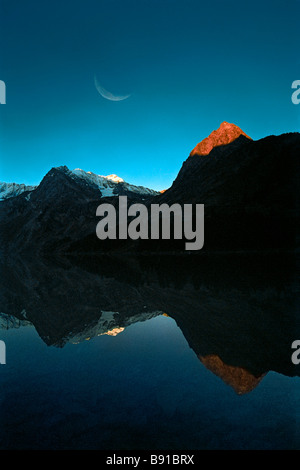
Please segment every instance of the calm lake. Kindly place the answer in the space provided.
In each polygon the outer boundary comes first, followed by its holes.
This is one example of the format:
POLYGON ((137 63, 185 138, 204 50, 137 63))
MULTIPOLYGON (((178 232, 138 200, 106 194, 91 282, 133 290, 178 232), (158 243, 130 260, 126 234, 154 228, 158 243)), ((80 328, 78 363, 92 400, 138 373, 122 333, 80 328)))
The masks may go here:
POLYGON ((260 263, 250 269, 248 263, 230 263, 230 274, 215 263, 203 263, 201 268, 190 260, 170 266, 170 261, 114 261, 106 259, 88 266, 34 264, 2 266, 5 277, 1 291, 0 337, 6 343, 6 365, 0 365, 0 449, 7 449, 235 449, 295 449, 300 447, 299 423, 300 397, 299 369, 291 363, 291 340, 297 339, 298 330, 295 318, 294 276, 287 277, 287 264, 282 265, 276 276, 270 263, 263 263, 270 275, 267 279, 260 263), (247 264, 245 275, 240 274, 247 264))

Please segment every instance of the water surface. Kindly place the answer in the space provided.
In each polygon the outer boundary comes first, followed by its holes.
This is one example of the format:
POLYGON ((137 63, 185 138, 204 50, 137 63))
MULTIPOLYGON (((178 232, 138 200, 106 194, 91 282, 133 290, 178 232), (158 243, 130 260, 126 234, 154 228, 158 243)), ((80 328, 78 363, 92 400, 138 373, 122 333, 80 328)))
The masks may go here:
POLYGON ((281 449, 299 448, 300 374, 291 363, 290 339, 296 334, 293 297, 287 287, 270 281, 246 287, 226 278, 223 283, 204 281, 184 282, 183 278, 165 276, 162 269, 146 269, 142 261, 142 272, 149 275, 143 280, 135 266, 125 283, 121 267, 115 274, 95 272, 78 267, 62 266, 27 269, 27 276, 12 274, 6 266, 8 282, 2 292, 2 309, 0 338, 6 342, 7 364, 0 366, 0 445, 2 449, 281 449))

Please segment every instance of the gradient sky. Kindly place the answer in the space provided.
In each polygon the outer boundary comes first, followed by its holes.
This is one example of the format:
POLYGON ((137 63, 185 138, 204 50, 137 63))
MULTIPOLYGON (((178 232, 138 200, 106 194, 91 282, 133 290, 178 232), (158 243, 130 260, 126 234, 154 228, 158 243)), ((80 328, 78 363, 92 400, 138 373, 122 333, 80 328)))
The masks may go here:
POLYGON ((291 104, 292 82, 300 78, 299 39, 300 1, 254 0, 248 1, 202 0, 0 0, 0 79, 5 81, 7 89, 7 105, 0 105, 0 181, 37 184, 52 166, 66 165, 71 169, 78 168, 104 175, 115 173, 131 183, 161 189, 169 187, 194 146, 224 121, 236 123, 253 139, 300 130, 300 105, 291 104), (103 87, 118 95, 132 93, 129 99, 118 102, 107 101, 97 92, 94 82, 95 75, 103 87))

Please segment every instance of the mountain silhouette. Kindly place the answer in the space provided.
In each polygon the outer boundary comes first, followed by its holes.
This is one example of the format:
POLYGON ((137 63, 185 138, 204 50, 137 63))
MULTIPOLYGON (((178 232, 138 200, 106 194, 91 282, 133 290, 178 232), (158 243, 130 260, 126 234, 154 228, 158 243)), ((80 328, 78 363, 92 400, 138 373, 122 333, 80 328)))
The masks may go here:
POLYGON ((107 187, 103 188, 103 177, 78 170, 71 171, 66 167, 54 168, 48 172, 38 187, 32 191, 23 193, 0 202, 0 214, 1 222, 0 239, 2 248, 9 252, 62 253, 126 251, 157 252, 184 251, 184 240, 99 240, 96 235, 96 209, 101 202, 109 202, 118 208, 118 195, 128 196, 128 206, 137 201, 149 207, 153 204, 204 204, 205 238, 203 251, 294 251, 297 247, 298 230, 297 226, 299 203, 298 191, 299 171, 300 133, 292 133, 266 137, 255 142, 236 125, 224 122, 191 151, 170 188, 162 192, 131 186, 116 177, 104 181, 107 187))

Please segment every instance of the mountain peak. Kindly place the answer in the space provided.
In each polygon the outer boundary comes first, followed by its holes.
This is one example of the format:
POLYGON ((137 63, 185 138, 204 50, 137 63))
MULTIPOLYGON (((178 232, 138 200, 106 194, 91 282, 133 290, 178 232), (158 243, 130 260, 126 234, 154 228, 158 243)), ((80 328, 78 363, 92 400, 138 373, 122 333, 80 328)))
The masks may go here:
POLYGON ((113 181, 117 183, 122 182, 124 182, 124 179, 123 179, 118 176, 114 174, 109 175, 105 176, 106 179, 113 181))
POLYGON ((217 130, 215 130, 206 138, 199 143, 195 147, 190 154, 190 156, 199 155, 208 155, 214 147, 230 144, 232 142, 242 135, 247 138, 251 139, 248 135, 243 132, 239 127, 234 124, 229 123, 224 121, 217 130))
POLYGON ((37 186, 31 186, 23 184, 12 183, 0 182, 0 201, 14 197, 24 192, 30 192, 37 188, 35 187, 37 186))

